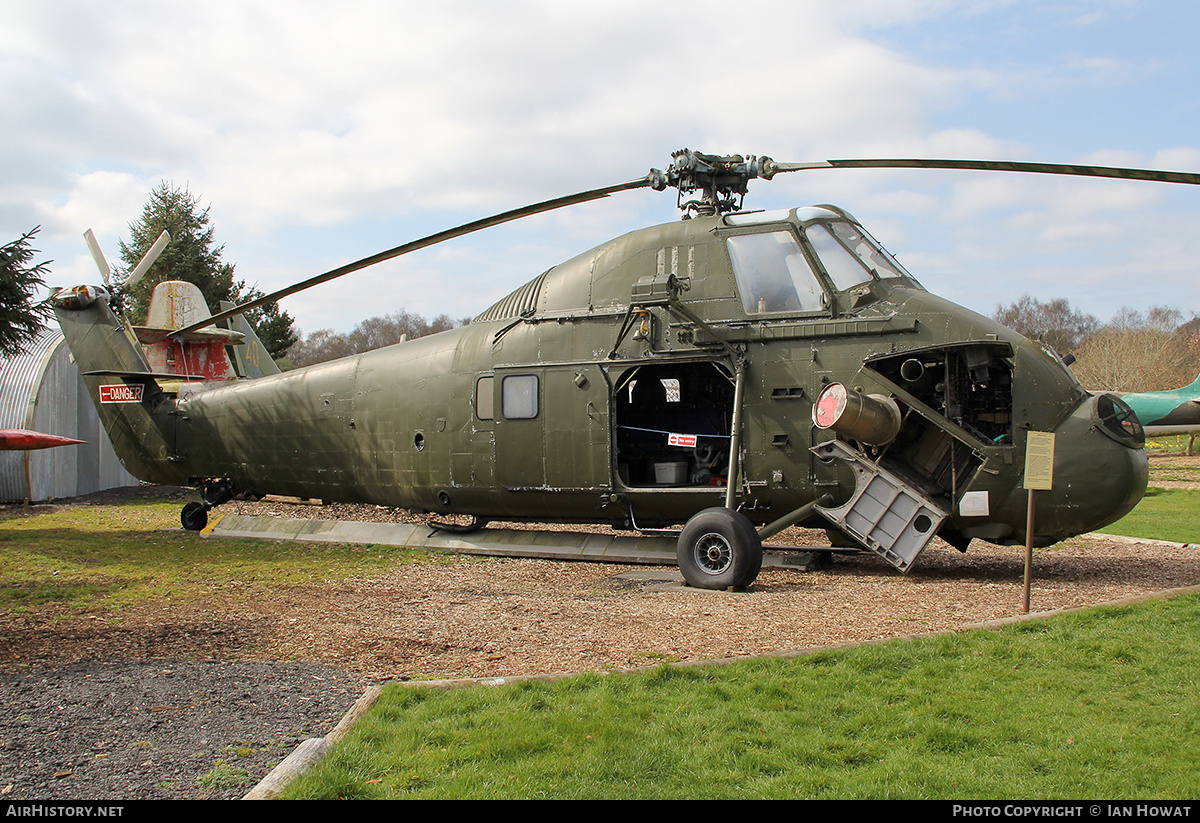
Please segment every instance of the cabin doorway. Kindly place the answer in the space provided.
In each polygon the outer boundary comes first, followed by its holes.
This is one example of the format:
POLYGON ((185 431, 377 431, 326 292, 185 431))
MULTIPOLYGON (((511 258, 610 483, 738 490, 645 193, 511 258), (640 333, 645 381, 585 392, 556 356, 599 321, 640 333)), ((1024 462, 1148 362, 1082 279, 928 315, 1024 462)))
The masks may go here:
POLYGON ((724 487, 727 481, 734 394, 734 378, 728 368, 713 362, 650 364, 634 367, 622 373, 614 386, 614 438, 617 472, 620 483, 627 488, 698 487, 724 487))

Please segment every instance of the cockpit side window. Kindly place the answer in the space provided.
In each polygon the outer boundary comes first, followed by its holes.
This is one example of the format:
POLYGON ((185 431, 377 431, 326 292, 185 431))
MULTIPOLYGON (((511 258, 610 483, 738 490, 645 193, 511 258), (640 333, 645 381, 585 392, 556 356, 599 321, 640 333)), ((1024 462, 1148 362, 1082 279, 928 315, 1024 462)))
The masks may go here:
POLYGON ((820 260, 823 267, 838 290, 844 290, 873 279, 870 271, 859 257, 851 252, 839 242, 825 225, 817 223, 806 228, 805 235, 820 260))
POLYGON ((903 268, 895 259, 861 228, 852 224, 843 222, 829 224, 834 233, 848 249, 852 251, 876 275, 881 278, 907 276, 907 272, 903 268))
POLYGON ((727 245, 744 308, 748 314, 822 311, 824 307, 824 293, 817 278, 810 267, 794 235, 786 230, 760 234, 735 235, 727 238, 727 245))
POLYGON ((914 287, 921 288, 915 279, 880 244, 858 225, 850 222, 834 222, 809 224, 805 229, 805 236, 813 248, 826 272, 839 290, 844 290, 875 278, 904 278, 914 287))

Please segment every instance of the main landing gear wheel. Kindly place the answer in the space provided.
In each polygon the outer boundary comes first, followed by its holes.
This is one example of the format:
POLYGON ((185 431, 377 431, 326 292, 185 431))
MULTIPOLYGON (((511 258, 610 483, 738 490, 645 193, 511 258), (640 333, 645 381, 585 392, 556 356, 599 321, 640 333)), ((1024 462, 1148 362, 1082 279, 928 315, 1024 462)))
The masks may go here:
POLYGON ((193 501, 184 505, 181 512, 181 524, 183 529, 189 531, 200 531, 206 527, 208 519, 206 507, 201 503, 193 501))
POLYGON ((750 585, 756 578, 762 565, 762 544, 756 530, 746 517, 727 508, 715 507, 701 511, 690 519, 679 536, 677 554, 679 568, 688 584, 697 588, 720 590, 732 588, 741 589, 750 585))

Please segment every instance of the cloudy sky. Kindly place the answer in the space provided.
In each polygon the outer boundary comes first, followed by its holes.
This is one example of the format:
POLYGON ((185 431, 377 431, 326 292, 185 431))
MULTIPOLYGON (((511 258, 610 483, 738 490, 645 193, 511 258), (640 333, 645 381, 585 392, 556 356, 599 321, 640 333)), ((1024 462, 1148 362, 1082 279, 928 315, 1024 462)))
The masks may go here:
MULTIPOLYGON (((112 261, 152 189, 164 180, 188 189, 208 205, 217 240, 240 277, 268 291, 427 234, 509 208, 642 176, 683 146, 712 153, 749 153, 793 161, 864 157, 940 157, 1096 163, 1200 171, 1200 7, 1191 0, 690 0, 540 0, 324 2, 305 0, 6 0, 0 7, 0 242, 40 224, 38 242, 59 286, 98 279, 81 234, 92 227, 112 261)), ((1176 306, 1188 316, 1200 308, 1200 187, 987 173, 842 170, 805 172, 752 183, 748 205, 761 208, 831 202, 850 210, 932 290, 985 313, 1028 292, 1041 299, 1063 298, 1105 320, 1122 307, 1176 306)), ((673 194, 641 190, 479 233, 293 296, 283 304, 304 331, 350 329, 359 319, 403 309, 428 315, 471 316, 557 262, 633 228, 676 219, 673 194)))

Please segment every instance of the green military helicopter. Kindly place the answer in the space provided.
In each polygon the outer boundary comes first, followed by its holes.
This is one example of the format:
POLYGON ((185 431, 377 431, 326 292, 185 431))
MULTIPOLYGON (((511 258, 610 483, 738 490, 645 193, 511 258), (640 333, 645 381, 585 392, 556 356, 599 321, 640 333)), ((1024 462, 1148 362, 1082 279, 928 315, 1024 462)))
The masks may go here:
MULTIPOLYGON (((716 589, 746 587, 760 571, 763 539, 797 523, 827 527, 905 571, 936 534, 964 552, 972 539, 1016 545, 1026 541, 1026 495, 1022 487, 1027 432, 1056 433, 1053 489, 1040 495, 1033 544, 1041 546, 1114 522, 1143 496, 1148 473, 1141 426, 1118 396, 1086 393, 1052 350, 925 290, 848 212, 828 205, 769 211, 742 211, 748 180, 804 169, 871 167, 987 169, 1195 183, 1200 175, 1131 169, 962 160, 856 160, 782 164, 765 157, 717 156, 682 150, 664 172, 503 213, 413 241, 179 328, 128 328, 109 289, 85 285, 61 291, 51 301, 115 448, 127 469, 148 482, 197 485, 202 499, 182 509, 183 528, 202 529, 210 509, 239 495, 275 494, 401 507, 439 517, 461 515, 475 528, 490 519, 606 524, 642 530, 679 526, 678 561, 690 585, 716 589), (541 274, 458 329, 295 371, 235 380, 231 371, 187 373, 187 357, 148 358, 155 345, 181 346, 248 309, 388 259, 501 223, 635 188, 676 189, 685 220, 626 233, 541 274)), ((230 330, 221 345, 238 345, 230 330)))

